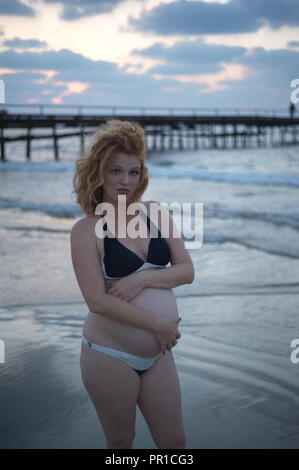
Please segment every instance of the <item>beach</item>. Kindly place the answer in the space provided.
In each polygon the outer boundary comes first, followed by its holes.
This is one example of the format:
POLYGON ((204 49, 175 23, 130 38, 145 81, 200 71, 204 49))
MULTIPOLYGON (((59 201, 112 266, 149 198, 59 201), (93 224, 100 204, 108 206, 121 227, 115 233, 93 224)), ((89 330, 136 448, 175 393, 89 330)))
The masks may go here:
MULTIPOLYGON (((150 184, 142 200, 171 201, 202 203, 204 240, 201 248, 189 250, 195 269, 194 283, 175 288, 181 321, 180 326, 181 337, 173 351, 181 383, 187 449, 270 448, 299 448, 299 364, 290 360, 292 339, 299 338, 298 304, 299 288, 299 146, 289 146, 284 148, 205 150, 152 154, 148 158, 150 184)), ((33 162, 24 162, 20 148, 12 147, 10 161, 0 164, 0 239, 1 243, 0 300, 0 338, 5 344, 5 362, 0 363, 0 447, 4 449, 105 448, 105 438, 94 409, 81 380, 79 363, 82 328, 88 309, 82 297, 72 268, 69 233, 75 221, 83 217, 72 193, 72 179, 75 158, 71 139, 64 149, 62 162, 50 162, 50 148, 35 149, 38 156, 33 162)), ((156 448, 146 424, 138 408, 136 422, 136 435, 133 448, 156 448)))

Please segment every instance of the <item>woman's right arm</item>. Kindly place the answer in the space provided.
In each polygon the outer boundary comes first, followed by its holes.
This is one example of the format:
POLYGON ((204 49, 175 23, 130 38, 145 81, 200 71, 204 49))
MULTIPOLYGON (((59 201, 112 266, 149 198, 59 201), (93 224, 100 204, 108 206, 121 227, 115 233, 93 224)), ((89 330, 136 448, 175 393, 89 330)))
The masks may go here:
POLYGON ((133 327, 146 329, 154 333, 161 347, 163 353, 169 344, 176 344, 176 340, 180 337, 176 324, 174 320, 169 321, 118 298, 112 295, 106 294, 105 287, 105 283, 101 268, 101 262, 96 243, 96 235, 95 230, 96 218, 88 217, 77 221, 72 228, 70 237, 71 243, 71 253, 73 266, 79 287, 87 305, 90 311, 107 317, 113 320, 133 327))

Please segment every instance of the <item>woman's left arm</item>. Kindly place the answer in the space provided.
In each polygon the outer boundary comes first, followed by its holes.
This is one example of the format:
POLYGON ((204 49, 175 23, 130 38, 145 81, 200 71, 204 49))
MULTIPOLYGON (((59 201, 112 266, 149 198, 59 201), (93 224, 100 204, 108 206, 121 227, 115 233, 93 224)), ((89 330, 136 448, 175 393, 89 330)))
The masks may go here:
POLYGON ((192 263, 186 262, 181 262, 170 267, 162 268, 151 268, 134 273, 130 275, 126 276, 119 280, 114 280, 106 279, 105 282, 107 293, 111 295, 114 295, 128 301, 130 300, 140 293, 144 288, 154 288, 171 289, 180 285, 192 283, 194 279, 194 271, 192 263))
POLYGON ((160 288, 169 289, 174 288, 181 285, 192 283, 194 279, 194 271, 193 264, 186 261, 174 264, 170 267, 149 269, 137 273, 141 276, 144 288, 160 288))

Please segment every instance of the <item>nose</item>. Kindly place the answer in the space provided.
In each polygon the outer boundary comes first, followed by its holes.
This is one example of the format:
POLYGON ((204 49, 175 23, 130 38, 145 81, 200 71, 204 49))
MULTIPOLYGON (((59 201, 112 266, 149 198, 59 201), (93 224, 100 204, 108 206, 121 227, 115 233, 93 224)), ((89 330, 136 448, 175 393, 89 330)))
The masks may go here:
POLYGON ((123 184, 128 185, 130 181, 129 180, 129 174, 125 172, 123 173, 122 182, 123 184))

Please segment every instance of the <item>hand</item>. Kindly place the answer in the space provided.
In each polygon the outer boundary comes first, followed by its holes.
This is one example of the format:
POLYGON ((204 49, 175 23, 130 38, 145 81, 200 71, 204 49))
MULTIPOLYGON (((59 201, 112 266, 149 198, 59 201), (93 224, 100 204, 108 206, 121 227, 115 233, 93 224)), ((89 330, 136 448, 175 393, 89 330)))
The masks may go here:
POLYGON ((126 301, 129 301, 135 297, 146 287, 145 278, 143 275, 143 272, 136 272, 138 273, 133 273, 120 279, 116 280, 109 279, 105 279, 105 283, 106 289, 107 294, 112 295, 126 301))
POLYGON ((159 318, 158 322, 158 326, 154 332, 154 334, 161 348, 161 351, 164 355, 166 352, 166 350, 169 350, 177 344, 177 339, 181 338, 181 335, 177 327, 178 323, 182 320, 180 316, 179 319, 175 320, 173 319, 169 319, 159 318))

